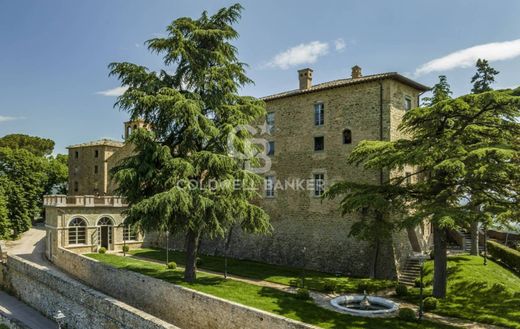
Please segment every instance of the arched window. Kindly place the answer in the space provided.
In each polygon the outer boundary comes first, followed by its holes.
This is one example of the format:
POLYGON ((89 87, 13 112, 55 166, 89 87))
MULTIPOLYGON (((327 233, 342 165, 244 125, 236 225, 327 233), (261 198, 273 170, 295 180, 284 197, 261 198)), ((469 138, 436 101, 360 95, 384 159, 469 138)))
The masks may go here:
POLYGON ((138 239, 138 232, 136 227, 134 226, 132 226, 125 222, 124 224, 123 231, 123 239, 126 241, 137 241, 138 239))
POLYGON ((69 225, 68 234, 68 241, 69 245, 74 244, 85 244, 86 242, 86 227, 87 225, 85 220, 81 218, 75 218, 70 221, 69 225))
POLYGON ((99 219, 97 226, 112 226, 113 224, 112 220, 108 217, 101 217, 103 218, 99 219))
POLYGON ((345 129, 343 132, 342 137, 343 135, 343 144, 351 144, 352 142, 352 133, 350 129, 345 129))

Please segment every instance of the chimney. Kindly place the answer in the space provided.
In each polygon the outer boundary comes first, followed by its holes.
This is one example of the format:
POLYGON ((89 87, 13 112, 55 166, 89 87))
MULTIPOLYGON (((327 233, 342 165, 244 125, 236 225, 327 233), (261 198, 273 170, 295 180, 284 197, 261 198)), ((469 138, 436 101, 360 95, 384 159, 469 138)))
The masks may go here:
POLYGON ((361 78, 362 76, 361 67, 358 66, 358 65, 354 65, 356 66, 352 67, 352 79, 361 78))
POLYGON ((299 79, 299 89, 302 90, 309 89, 312 85, 312 76, 313 70, 309 68, 307 68, 298 71, 299 79))

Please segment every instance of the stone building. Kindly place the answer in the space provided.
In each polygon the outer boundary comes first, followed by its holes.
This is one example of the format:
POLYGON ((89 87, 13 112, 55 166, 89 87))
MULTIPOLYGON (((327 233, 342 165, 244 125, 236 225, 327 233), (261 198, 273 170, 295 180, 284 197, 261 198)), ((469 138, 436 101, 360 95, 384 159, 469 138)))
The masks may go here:
MULTIPOLYGON (((237 229, 233 231, 227 252, 224 241, 204 239, 200 247, 202 253, 221 255, 226 253, 232 257, 353 275, 365 276, 369 273, 373 251, 370 244, 349 236, 350 227, 359 218, 354 214, 340 215, 338 202, 320 199, 322 192, 334 182, 346 179, 377 184, 390 176, 389 172, 369 171, 346 164, 346 157, 361 140, 393 140, 401 137, 397 129, 405 112, 419 105, 419 96, 429 88, 397 73, 387 73, 363 76, 360 67, 354 66, 351 77, 313 85, 313 72, 310 68, 298 71, 299 89, 263 97, 267 107, 266 132, 261 137, 265 139, 270 166, 264 174, 266 182, 260 205, 269 213, 274 230, 270 236, 258 236, 246 234, 237 229)), ((48 237, 54 246, 61 245, 81 251, 94 250, 101 245, 117 251, 123 242, 123 217, 120 212, 126 208, 117 197, 113 197, 114 186, 107 173, 118 161, 133 152, 130 143, 102 140, 69 147, 69 196, 50 196, 46 198, 48 237), (83 219, 86 227, 84 240, 76 241, 79 234, 71 227, 81 221, 77 218, 83 219), (111 228, 105 229, 105 218, 111 219, 111 228)), ((413 253, 428 249, 430 227, 425 224, 417 228, 395 233, 391 240, 381 241, 382 248, 378 266, 378 276, 394 278, 405 259, 413 253)), ((125 138, 136 128, 145 126, 144 122, 125 122, 125 138)), ((159 235, 149 235, 151 243, 164 246, 164 242, 159 235)), ((171 242, 177 247, 183 245, 182 236, 171 242)), ((131 242, 140 245, 142 241, 140 236, 131 242)))
MULTIPOLYGON (((360 168, 346 164, 346 157, 361 140, 394 140, 401 137, 397 128, 407 110, 418 106, 420 95, 429 88, 397 73, 387 73, 363 76, 360 67, 354 66, 350 78, 312 85, 313 70, 309 69, 298 70, 299 89, 263 97, 267 110, 267 134, 263 135, 271 163, 270 170, 265 173, 266 187, 260 204, 270 215, 273 232, 268 236, 247 235, 234 230, 227 253, 232 257, 293 266, 303 266, 310 269, 361 276, 365 276, 369 273, 374 250, 369 244, 349 236, 350 227, 358 219, 356 214, 341 215, 338 201, 321 200, 320 196, 324 190, 334 182, 347 179, 355 181, 378 184, 389 176, 388 172, 365 171, 360 168), (306 180, 305 188, 294 188, 295 182, 306 180)), ((417 228, 396 233, 391 241, 381 241, 382 249, 379 259, 377 276, 394 278, 408 256, 428 248, 431 227, 425 224, 417 228)), ((226 254, 223 241, 204 240, 201 248, 206 254, 226 254)))
MULTIPOLYGON (((124 244, 132 248, 142 247, 144 235, 125 225, 123 212, 127 207, 122 198, 113 195, 115 186, 110 178, 109 172, 120 160, 131 154, 133 149, 131 144, 118 141, 104 139, 96 141, 73 145, 68 147, 69 161, 68 195, 53 195, 44 197, 44 201, 47 236, 47 254, 50 259, 57 247, 61 246, 80 253, 97 251, 101 247, 111 250, 121 250, 124 244)), ((125 122, 125 139, 129 136, 132 130, 146 125, 143 121, 125 122)))

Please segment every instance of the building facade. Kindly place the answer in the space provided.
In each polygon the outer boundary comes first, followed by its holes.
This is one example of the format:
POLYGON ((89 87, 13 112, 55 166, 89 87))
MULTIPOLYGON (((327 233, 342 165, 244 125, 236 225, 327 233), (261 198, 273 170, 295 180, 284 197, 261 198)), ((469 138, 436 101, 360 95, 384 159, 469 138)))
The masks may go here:
MULTIPOLYGON (((200 248, 201 252, 216 255, 227 254, 232 257, 351 275, 366 276, 370 271, 373 249, 370 244, 349 236, 351 225, 360 218, 355 214, 340 215, 338 200, 321 200, 322 192, 334 182, 346 180, 377 184, 390 177, 393 173, 365 170, 346 163, 346 158, 361 140, 394 140, 401 137, 398 127, 406 111, 419 105, 419 96, 429 88, 396 73, 387 73, 363 76, 359 67, 355 65, 350 78, 312 85, 313 70, 307 69, 298 71, 299 89, 264 97, 267 110, 266 125, 262 135, 270 164, 264 173, 266 183, 259 204, 269 214, 273 228, 272 234, 265 236, 250 235, 234 229, 226 251, 224 241, 203 239, 200 248)), ((53 239, 61 239, 57 244, 80 250, 95 250, 97 246, 109 244, 108 249, 117 250, 124 241, 128 240, 138 246, 143 240, 123 239, 124 217, 120 214, 126 207, 112 196, 115 187, 109 178, 109 171, 118 161, 133 152, 130 143, 103 140, 69 147, 69 197, 60 196, 59 201, 50 196, 46 202, 48 230, 55 230, 53 239), (71 227, 75 218, 84 218, 87 227, 85 240, 73 241, 78 236, 71 227), (111 239, 99 221, 106 217, 112 219, 111 239), (71 245, 71 242, 84 242, 86 248, 71 245)), ((395 233, 391 240, 380 241, 379 276, 392 278, 396 276, 405 259, 413 253, 427 250, 430 233, 428 224, 419 227, 395 233)), ((145 122, 126 122, 125 137, 135 128, 145 126, 145 122)), ((150 243, 164 246, 164 242, 159 235, 150 235, 150 243)), ((176 246, 183 246, 182 236, 170 241, 176 246)))

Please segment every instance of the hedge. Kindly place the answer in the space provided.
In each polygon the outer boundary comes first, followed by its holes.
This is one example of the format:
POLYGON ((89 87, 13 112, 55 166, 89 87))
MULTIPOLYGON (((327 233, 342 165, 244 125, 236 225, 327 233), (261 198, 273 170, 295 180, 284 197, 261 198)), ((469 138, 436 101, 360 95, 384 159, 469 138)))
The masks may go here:
POLYGON ((510 248, 496 242, 492 241, 487 241, 487 249, 491 257, 499 261, 520 274, 520 251, 510 248))

